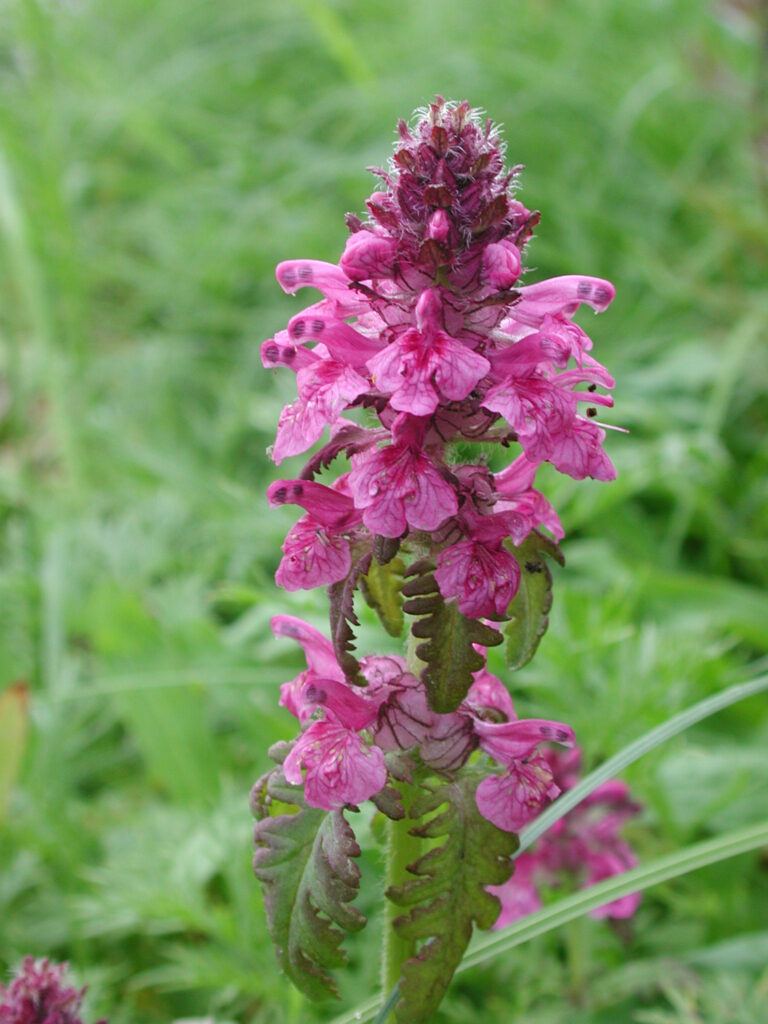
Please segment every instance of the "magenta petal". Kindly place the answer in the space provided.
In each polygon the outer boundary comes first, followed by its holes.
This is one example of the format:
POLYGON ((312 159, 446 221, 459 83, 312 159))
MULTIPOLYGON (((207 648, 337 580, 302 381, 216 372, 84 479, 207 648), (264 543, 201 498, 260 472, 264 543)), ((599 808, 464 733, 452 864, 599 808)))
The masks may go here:
POLYGON ((520 289, 521 299, 512 309, 512 316, 526 315, 543 318, 546 314, 572 313, 584 302, 599 312, 604 311, 615 297, 615 288, 609 281, 597 278, 569 275, 549 279, 520 289))
POLYGON ((318 522, 327 527, 339 527, 349 519, 353 518, 354 506, 351 498, 339 491, 313 481, 297 480, 276 480, 267 489, 267 497, 271 508, 286 504, 297 504, 311 514, 318 522))
POLYGON ((488 886, 487 891, 498 898, 501 904, 501 910, 498 918, 493 926, 495 930, 504 928, 523 917, 540 910, 542 905, 535 883, 535 875, 538 864, 535 854, 521 853, 514 861, 514 875, 502 886, 488 886))
POLYGON ((516 246, 507 240, 497 243, 490 243, 483 249, 482 264, 482 277, 485 283, 498 290, 510 289, 520 274, 521 266, 520 253, 516 246))
POLYGON ((295 786, 304 783, 304 796, 308 805, 328 810, 338 809, 347 804, 361 803, 381 790, 386 782, 387 773, 383 752, 376 746, 369 747, 357 733, 333 721, 319 721, 314 723, 299 738, 283 764, 283 771, 286 779, 295 786), (307 772, 302 776, 302 765, 307 772))
POLYGON ((444 549, 438 556, 438 566, 435 577, 443 597, 447 599, 457 598, 459 611, 473 618, 503 616, 519 588, 520 570, 516 560, 503 548, 491 548, 474 541, 465 541, 444 549))
POLYGON ((348 477, 356 507, 364 510, 363 521, 371 531, 389 537, 400 537, 408 525, 417 529, 434 530, 447 518, 456 513, 458 505, 455 491, 442 477, 430 459, 408 445, 394 444, 362 456, 348 477))
POLYGON ((312 516, 306 515, 301 517, 288 533, 282 547, 284 555, 275 575, 275 582, 290 592, 331 584, 342 580, 349 574, 351 567, 350 543, 342 536, 334 535, 312 516))
POLYGON ((480 746, 495 759, 501 763, 510 764, 518 759, 527 757, 538 743, 545 742, 556 742, 569 747, 574 745, 575 739, 573 731, 570 726, 556 721, 536 719, 518 719, 511 722, 500 723, 477 720, 475 724, 475 731, 480 738, 480 746))
POLYGON ((339 263, 340 268, 349 279, 356 282, 392 276, 394 259, 397 246, 395 239, 377 234, 371 231, 361 230, 352 235, 347 241, 344 252, 339 263))
POLYGON ((476 799, 478 809, 485 818, 504 831, 517 832, 536 817, 543 807, 558 795, 559 789, 554 783, 548 766, 543 758, 535 756, 526 762, 515 762, 503 775, 492 775, 482 781, 477 788, 476 799))
POLYGON ((309 624, 293 616, 280 614, 273 617, 270 623, 275 638, 285 637, 295 640, 303 649, 309 668, 319 676, 344 680, 344 675, 336 659, 332 644, 323 634, 309 624))
POLYGON ((353 367, 364 367, 366 360, 370 358, 383 347, 384 342, 364 335, 343 321, 329 315, 316 313, 312 314, 301 313, 291 319, 288 324, 288 333, 292 340, 301 344, 312 341, 321 342, 334 357, 341 362, 353 367))

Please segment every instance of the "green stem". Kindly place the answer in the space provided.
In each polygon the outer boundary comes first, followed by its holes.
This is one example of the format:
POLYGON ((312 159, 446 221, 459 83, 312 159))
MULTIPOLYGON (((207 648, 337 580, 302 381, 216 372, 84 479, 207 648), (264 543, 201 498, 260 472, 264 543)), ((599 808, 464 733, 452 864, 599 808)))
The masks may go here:
MULTIPOLYGON (((401 821, 387 820, 387 831, 386 887, 403 885, 410 876, 406 868, 422 855, 422 840, 409 834, 413 824, 409 815, 416 788, 404 783, 399 786, 406 815, 401 821)), ((415 954, 411 941, 400 938, 392 924, 402 911, 387 898, 385 905, 382 968, 382 990, 391 993, 400 981, 403 964, 415 954)), ((406 659, 407 669, 418 676, 423 665, 414 653, 418 643, 409 632, 406 659)), ((382 1018, 382 1024, 386 1020, 395 1021, 394 1012, 382 1018)), ((391 1009, 395 1006, 396 999, 391 1004, 391 1009)))
MULTIPOLYGON (((421 840, 408 834, 412 824, 407 815, 412 795, 403 793, 403 802, 406 809, 406 817, 399 821, 388 821, 388 831, 386 877, 387 888, 404 884, 410 876, 407 871, 407 866, 413 863, 421 854, 421 840)), ((399 982, 403 965, 413 954, 412 942, 401 938, 394 929, 393 922, 402 912, 395 904, 387 899, 385 909, 384 940, 382 970, 382 987, 385 992, 390 992, 399 982)), ((401 791, 410 787, 402 786, 401 791)))

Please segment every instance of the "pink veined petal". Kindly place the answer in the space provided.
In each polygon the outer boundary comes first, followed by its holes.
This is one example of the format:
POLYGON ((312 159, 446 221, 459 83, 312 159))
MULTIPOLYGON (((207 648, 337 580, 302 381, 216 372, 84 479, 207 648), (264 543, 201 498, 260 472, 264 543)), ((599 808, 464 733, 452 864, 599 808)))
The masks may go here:
POLYGON ((304 794, 307 805, 327 810, 339 809, 346 804, 359 804, 381 790, 386 782, 387 772, 383 753, 377 746, 368 747, 358 734, 333 721, 319 721, 312 724, 299 738, 283 764, 283 770, 286 780, 295 785, 304 784, 304 794), (302 766, 307 772, 302 777, 302 766))
POLYGON ((501 723, 479 720, 475 721, 475 731, 480 738, 480 746, 497 761, 508 765, 528 756, 538 743, 546 741, 559 743, 569 747, 574 745, 575 737, 571 727, 562 722, 536 719, 518 719, 514 721, 501 723))
POLYGON ((503 548, 492 549, 480 543, 469 540, 443 549, 438 556, 435 578, 442 594, 447 599, 457 598, 459 611, 465 615, 477 618, 504 615, 519 586, 520 570, 516 560, 503 548))
POLYGON ((278 264, 275 271, 276 277, 283 290, 292 295, 302 287, 314 287, 321 291, 331 290, 348 291, 349 282, 347 278, 338 266, 327 262, 315 260, 288 260, 278 264))
POLYGON ((504 240, 498 243, 490 243, 483 248, 482 265, 482 280, 495 289, 502 290, 510 288, 520 275, 521 265, 520 253, 516 246, 508 240, 504 240))
POLYGON ((531 377, 512 378, 490 389, 483 400, 483 407, 491 411, 499 412, 516 432, 526 453, 531 442, 537 442, 548 451, 551 445, 550 439, 567 431, 576 415, 577 404, 573 393, 558 387, 555 383, 540 377, 531 377))
POLYGON ((577 275, 568 275, 550 279, 520 288, 521 298, 510 311, 512 318, 527 322, 542 322, 544 315, 563 314, 570 316, 583 303, 589 305, 598 312, 604 311, 615 297, 615 288, 608 280, 577 275))
POLYGON ((517 717, 515 713, 512 698, 501 680, 490 673, 485 668, 474 675, 474 680, 463 705, 474 717, 483 717, 477 713, 487 709, 501 713, 509 721, 514 721, 517 717))
POLYGON ((476 792, 476 800, 479 811, 485 818, 504 831, 517 832, 536 817, 542 808, 559 794, 559 790, 552 780, 551 772, 543 758, 535 756, 526 762, 515 761, 502 775, 492 775, 481 781, 476 792))
POLYGON ((325 527, 338 528, 356 519, 352 499, 338 490, 312 481, 298 480, 276 480, 267 489, 267 497, 271 508, 286 504, 295 504, 305 509, 318 522, 325 527))
POLYGON ((349 541, 328 531, 320 522, 308 514, 300 518, 289 531, 282 547, 284 554, 275 576, 276 583, 290 592, 331 584, 345 578, 351 570, 351 558, 349 541))
POLYGON ((350 236, 346 244, 339 266, 349 279, 356 282, 383 277, 392 277, 394 270, 394 262, 397 244, 394 238, 377 234, 367 230, 361 230, 350 236))
POLYGON ((301 695, 302 702, 312 709, 323 708, 327 718, 331 718, 348 729, 361 730, 369 726, 376 717, 379 705, 384 699, 383 693, 373 700, 369 698, 367 690, 362 689, 355 692, 347 683, 331 678, 322 678, 313 675, 311 679, 307 680, 301 695))
POLYGON ((408 525, 417 529, 434 530, 447 518, 457 512, 458 502, 454 490, 442 477, 429 458, 408 445, 394 444, 362 455, 348 477, 356 507, 363 510, 363 521, 370 531, 389 537, 400 537, 408 525))
POLYGON ((310 341, 322 342, 334 358, 353 367, 363 368, 366 362, 384 346, 384 341, 365 336, 343 321, 328 315, 300 313, 288 322, 288 333, 293 341, 303 344, 310 341))
POLYGON ((303 649, 309 668, 320 677, 344 680, 344 674, 337 662, 333 647, 329 639, 309 624, 293 616, 281 614, 273 617, 270 623, 274 635, 279 638, 286 637, 296 641, 303 649))
MULTIPOLYGON (((546 457, 558 470, 578 480, 588 477, 605 481, 615 479, 616 471, 602 447, 606 432, 589 421, 576 417, 568 430, 555 437, 546 457)), ((536 458, 539 454, 534 444, 531 448, 531 454, 536 458)), ((526 455, 530 454, 526 448, 526 455)))

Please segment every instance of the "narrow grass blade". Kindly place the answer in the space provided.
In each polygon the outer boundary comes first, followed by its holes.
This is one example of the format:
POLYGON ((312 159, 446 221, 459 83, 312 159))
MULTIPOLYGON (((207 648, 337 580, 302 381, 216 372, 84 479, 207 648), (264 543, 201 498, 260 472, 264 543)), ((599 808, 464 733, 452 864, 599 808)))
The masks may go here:
POLYGON ((711 715, 739 701, 768 689, 768 673, 749 681, 731 687, 694 705, 650 731, 626 747, 595 770, 557 800, 533 822, 520 833, 520 845, 516 856, 527 848, 557 821, 577 805, 600 785, 612 778, 629 765, 655 747, 711 715))
POLYGON ((458 969, 458 973, 507 951, 515 946, 547 932, 619 898, 683 875, 719 861, 768 845, 768 820, 758 824, 733 830, 719 837, 693 845, 595 885, 577 893, 519 921, 502 931, 475 940, 458 969))

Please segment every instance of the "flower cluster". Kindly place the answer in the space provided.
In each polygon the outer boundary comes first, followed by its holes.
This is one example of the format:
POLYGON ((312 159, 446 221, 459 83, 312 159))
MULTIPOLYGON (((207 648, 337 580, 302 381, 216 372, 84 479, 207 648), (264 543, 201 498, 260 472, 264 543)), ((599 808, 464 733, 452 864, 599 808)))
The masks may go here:
MULTIPOLYGON (((576 807, 553 825, 530 850, 517 856, 514 875, 502 886, 490 886, 488 890, 499 898, 502 910, 495 926, 502 929, 519 918, 542 908, 540 890, 544 887, 559 887, 568 879, 585 888, 635 867, 638 862, 633 851, 620 834, 624 823, 640 811, 640 805, 631 800, 626 785, 619 780, 611 780, 598 787, 576 807)), ((570 789, 578 782, 582 751, 574 748, 564 753, 548 750, 543 756, 560 792, 570 789)), ((629 918, 634 914, 641 900, 639 892, 623 897, 593 911, 592 917, 629 918)))
MULTIPOLYGON (((17 973, 7 988, 0 984, 0 1024, 83 1024, 80 1014, 85 989, 77 990, 64 984, 64 980, 67 964, 53 964, 46 959, 38 960, 28 955, 23 961, 17 973)), ((105 1020, 97 1024, 106 1024, 105 1020)))
POLYGON ((505 687, 484 668, 487 645, 501 642, 499 627, 508 618, 524 572, 545 572, 517 551, 541 527, 558 540, 564 535, 557 513, 533 483, 543 461, 576 479, 611 480, 616 473, 602 447, 606 431, 595 421, 598 406, 611 406, 612 376, 589 354, 593 343, 572 318, 582 304, 602 312, 615 296, 612 284, 596 277, 568 276, 522 285, 524 250, 539 218, 514 197, 519 167, 507 171, 498 130, 464 102, 451 104, 438 97, 411 128, 402 121, 390 168, 376 171, 382 186, 367 199, 368 218, 346 217, 351 234, 338 264, 293 259, 277 266, 277 280, 288 294, 309 286, 323 295, 261 347, 265 367, 288 367, 296 373, 298 397, 281 412, 272 455, 276 463, 309 450, 329 427, 329 436, 296 478, 277 480, 267 491, 271 506, 298 505, 304 512, 287 535, 275 580, 289 591, 327 585, 346 594, 342 617, 332 615, 332 642, 302 621, 281 614, 273 620, 274 632, 298 640, 306 654, 308 669, 283 688, 281 701, 303 727, 282 767, 287 782, 303 787, 306 804, 331 811, 376 796, 395 775, 387 755, 407 751, 412 771, 457 772, 476 749, 488 755, 488 775, 476 788, 476 805, 487 820, 509 833, 517 831, 560 791, 541 742, 573 745, 572 729, 558 722, 518 720, 505 687), (408 664, 397 656, 346 660, 355 615, 351 598, 373 563, 386 567, 396 556, 405 575, 424 569, 421 578, 403 588, 413 636, 431 638, 408 664), (464 675, 450 699, 434 700, 429 687, 429 652, 437 663, 461 633, 465 660, 442 670, 464 675), (486 454, 462 462, 469 444, 519 449, 507 467, 491 473, 486 454), (330 483, 315 478, 342 455, 347 468, 330 483))
POLYGON ((265 367, 289 366, 296 374, 298 398, 282 411, 272 454, 276 462, 308 450, 329 426, 331 439, 311 458, 298 480, 277 480, 267 494, 272 505, 295 503, 305 511, 286 538, 276 581, 289 590, 332 584, 349 575, 353 545, 366 532, 395 542, 407 538, 436 554, 438 590, 467 617, 502 619, 518 587, 520 572, 504 541, 519 545, 534 528, 545 527, 559 540, 564 534, 553 507, 533 486, 537 467, 545 461, 576 479, 612 479, 616 473, 602 447, 605 432, 595 420, 598 405, 611 406, 612 376, 590 355, 591 339, 571 319, 582 303, 602 312, 614 297, 613 285, 602 279, 570 275, 521 286, 524 246, 539 218, 513 197, 518 169, 506 170, 499 133, 466 103, 452 104, 438 99, 412 129, 402 122, 390 170, 378 172, 383 186, 368 199, 368 222, 348 215, 351 234, 338 265, 310 260, 290 260, 277 266, 277 280, 289 294, 307 286, 317 289, 324 298, 301 312, 261 348, 265 367), (458 441, 520 446, 520 454, 504 471, 492 474, 484 463, 456 465, 454 455, 458 441), (351 466, 329 486, 313 480, 318 471, 344 452, 351 466), (341 414, 350 409, 369 409, 377 424, 361 426, 341 414))
POLYGON ((477 673, 467 695, 454 713, 440 714, 431 710, 421 680, 406 670, 405 660, 396 656, 372 656, 361 659, 361 670, 368 684, 365 688, 350 688, 335 657, 331 642, 306 622, 281 614, 272 619, 274 635, 294 639, 304 650, 308 669, 282 687, 280 701, 305 727, 282 766, 287 781, 303 786, 306 804, 328 810, 357 804, 378 794, 387 783, 386 751, 410 751, 418 764, 439 773, 458 771, 477 747, 490 756, 495 764, 477 790, 477 807, 486 818, 505 831, 516 832, 535 817, 544 804, 561 792, 547 760, 536 747, 546 741, 573 746, 572 728, 560 722, 517 718, 510 695, 499 679, 484 670, 477 673))

